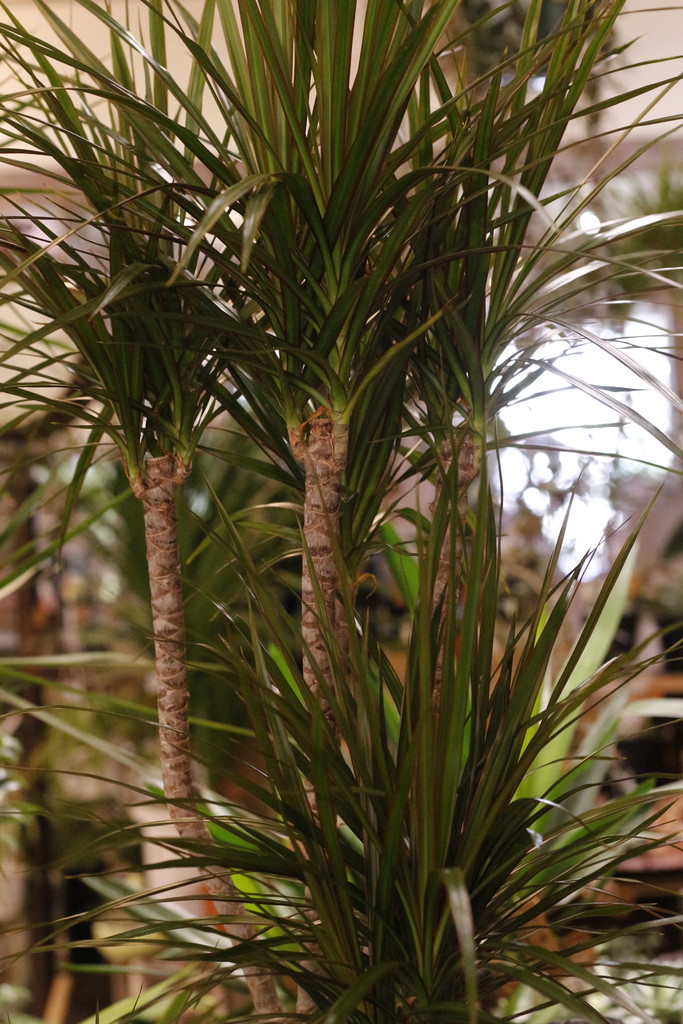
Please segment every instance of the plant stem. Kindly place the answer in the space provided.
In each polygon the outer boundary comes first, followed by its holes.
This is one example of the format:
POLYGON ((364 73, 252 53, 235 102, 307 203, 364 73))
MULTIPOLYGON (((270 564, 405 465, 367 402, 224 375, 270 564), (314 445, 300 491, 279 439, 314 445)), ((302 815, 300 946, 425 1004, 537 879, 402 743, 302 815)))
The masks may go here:
POLYGON ((338 544, 342 473, 344 468, 344 458, 337 443, 335 424, 327 418, 319 416, 311 421, 307 444, 302 446, 305 475, 304 522, 303 526, 304 548, 302 567, 302 614, 303 678, 310 692, 319 697, 324 715, 331 720, 328 698, 321 692, 325 686, 332 693, 334 676, 330 648, 330 638, 335 658, 345 661, 348 642, 348 627, 342 604, 339 598, 338 544))
MULTIPOLYGON (((154 638, 162 782, 171 820, 181 838, 208 845, 212 842, 206 823, 196 809, 197 795, 194 784, 189 729, 189 693, 187 669, 184 610, 177 531, 176 495, 187 475, 187 468, 172 454, 145 460, 143 475, 133 482, 133 491, 143 504, 154 638)), ((244 907, 224 868, 209 867, 204 882, 220 913, 232 916, 244 913, 244 907)), ((255 967, 245 967, 243 972, 257 1013, 273 1015, 281 1012, 273 978, 263 974, 255 967)), ((253 927, 245 924, 233 924, 230 933, 239 941, 250 941, 254 935, 253 927)))
MULTIPOLYGON (((338 662, 345 664, 348 650, 348 622, 340 596, 338 560, 339 520, 342 478, 346 454, 347 427, 336 425, 332 420, 319 414, 311 420, 307 442, 294 438, 295 455, 303 462, 305 473, 302 574, 301 588, 302 612, 303 679, 310 693, 318 699, 321 710, 338 738, 339 731, 328 697, 334 690, 334 674, 330 648, 338 662)), ((315 1002, 303 988, 299 986, 296 1008, 298 1015, 310 1015, 316 1008, 315 1002)), ((307 950, 311 958, 303 961, 301 967, 313 973, 319 972, 314 945, 307 945, 307 950)), ((318 821, 317 796, 312 786, 307 786, 306 795, 312 816, 318 821)))

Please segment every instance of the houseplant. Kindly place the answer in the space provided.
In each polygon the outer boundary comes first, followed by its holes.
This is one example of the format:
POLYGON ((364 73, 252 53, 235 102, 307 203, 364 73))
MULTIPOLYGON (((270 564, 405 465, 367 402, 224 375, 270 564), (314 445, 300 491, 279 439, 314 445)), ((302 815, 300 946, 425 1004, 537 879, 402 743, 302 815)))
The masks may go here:
MULTIPOLYGON (((9 400, 77 414, 90 429, 70 499, 103 437, 120 451, 129 481, 145 506, 157 660, 164 794, 180 838, 165 839, 201 870, 235 944, 230 957, 245 973, 256 1012, 271 1020, 292 1006, 283 978, 295 982, 297 1014, 317 1019, 495 1020, 495 995, 506 982, 523 983, 554 1004, 599 1020, 575 987, 620 988, 540 939, 549 909, 565 905, 641 843, 646 791, 612 799, 575 819, 562 811, 578 786, 571 772, 537 793, 524 777, 601 686, 633 671, 626 657, 567 687, 614 589, 634 539, 629 540, 562 666, 553 660, 583 567, 558 581, 556 546, 530 620, 512 627, 500 652, 493 627, 501 582, 497 514, 491 491, 496 417, 540 372, 547 337, 591 341, 637 372, 632 356, 584 325, 582 286, 593 279, 605 238, 574 231, 576 216, 603 185, 547 184, 569 130, 617 104, 618 97, 581 101, 591 77, 606 68, 621 2, 572 2, 549 37, 538 39, 541 2, 530 2, 519 47, 479 80, 452 75, 467 28, 451 29, 457 2, 344 4, 204 0, 198 15, 171 0, 144 0, 129 26, 91 0, 77 0, 78 10, 107 27, 111 58, 101 58, 41 0, 34 2, 60 41, 56 46, 24 30, 7 6, 2 30, 6 60, 21 83, 2 100, 3 160, 20 168, 47 156, 54 190, 46 201, 16 193, 3 232, 4 295, 49 321, 6 352, 6 364, 57 328, 69 336, 74 392, 68 399, 32 394, 19 367, 4 387, 9 400), (244 580, 248 609, 225 607, 218 650, 225 680, 246 706, 268 779, 256 792, 266 811, 223 815, 197 793, 191 766, 180 565, 174 535, 175 498, 208 425, 220 412, 261 450, 248 471, 276 475, 301 504, 301 633, 273 596, 267 567, 252 558, 219 494, 212 497, 223 518, 220 544, 244 580), (393 670, 355 596, 371 554, 393 560, 409 610, 410 637, 405 675, 393 670), (399 497, 412 481, 433 478, 432 513, 399 497), (186 57, 185 81, 168 70, 173 43, 186 57), (389 529, 392 519, 413 529, 407 546, 389 529)), ((572 382, 623 415, 635 415, 618 396, 586 381, 572 382)), ((205 920, 207 960, 217 923, 205 920)), ((52 361, 44 359, 45 383, 58 379, 52 361)))

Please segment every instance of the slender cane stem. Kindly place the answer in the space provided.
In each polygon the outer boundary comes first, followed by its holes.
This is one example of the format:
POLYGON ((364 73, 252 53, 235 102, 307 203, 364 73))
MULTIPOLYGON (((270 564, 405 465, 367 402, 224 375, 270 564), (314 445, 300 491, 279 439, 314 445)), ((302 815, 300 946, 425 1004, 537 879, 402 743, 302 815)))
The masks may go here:
MULTIPOLYGON (((197 795, 194 784, 189 731, 189 692, 187 674, 184 611, 177 532, 176 495, 187 474, 187 469, 173 455, 165 455, 145 461, 144 475, 133 483, 133 491, 143 504, 154 636, 162 782, 170 816, 180 837, 207 844, 212 842, 208 828, 196 808, 197 795)), ((220 912, 230 916, 244 913, 244 908, 224 869, 210 866, 204 884, 220 912)), ((272 1015, 281 1012, 273 978, 263 974, 253 967, 246 967, 244 975, 257 1013, 272 1015)), ((234 937, 240 941, 253 939, 254 930, 246 924, 234 924, 231 929, 234 937)))
MULTIPOLYGON (((311 694, 320 695, 322 681, 333 690, 333 673, 329 647, 329 636, 335 637, 335 656, 344 660, 347 641, 347 627, 343 607, 339 599, 338 543, 343 465, 336 442, 335 426, 328 418, 318 417, 311 421, 308 442, 303 448, 303 460, 306 474, 303 523, 304 551, 302 569, 302 614, 303 676, 311 694), (328 630, 323 629, 323 619, 327 620, 328 630)), ((329 709, 322 697, 323 712, 329 717, 329 709)))
MULTIPOLYGON (((307 442, 297 441, 295 451, 305 467, 302 579, 302 620, 303 678, 309 692, 318 699, 322 712, 337 734, 338 730, 326 693, 334 692, 333 662, 330 654, 330 637, 333 645, 334 657, 345 663, 348 649, 348 627, 346 615, 340 597, 338 557, 339 521, 342 481, 346 452, 347 428, 336 426, 331 419, 320 415, 321 411, 311 420, 307 442)), ((299 988, 296 1008, 299 1015, 309 1015, 315 1008, 315 1002, 303 988, 299 988)), ((312 958, 302 961, 302 967, 312 973, 318 973, 314 945, 306 947, 312 958)), ((306 795, 313 818, 318 818, 317 796, 312 786, 307 788, 306 795)))

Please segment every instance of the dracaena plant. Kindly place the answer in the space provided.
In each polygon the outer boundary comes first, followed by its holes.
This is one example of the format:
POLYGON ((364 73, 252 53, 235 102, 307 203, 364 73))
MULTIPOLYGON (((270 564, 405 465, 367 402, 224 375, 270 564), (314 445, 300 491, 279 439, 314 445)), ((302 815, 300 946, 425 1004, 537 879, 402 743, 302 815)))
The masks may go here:
MULTIPOLYGON (((184 621, 177 538, 176 493, 188 474, 196 445, 217 411, 213 386, 221 365, 214 359, 216 327, 201 313, 202 297, 185 275, 172 289, 166 286, 178 257, 175 225, 183 216, 148 170, 153 154, 131 124, 113 114, 100 123, 64 89, 43 93, 47 103, 38 120, 51 117, 55 129, 42 132, 28 112, 22 143, 36 146, 64 166, 58 179, 76 192, 63 201, 56 197, 39 212, 27 212, 48 242, 39 246, 31 231, 21 235, 8 220, 6 297, 33 313, 34 309, 63 324, 73 347, 66 357, 73 373, 74 391, 66 400, 52 399, 50 405, 72 415, 75 401, 81 418, 93 428, 81 462, 86 465, 103 434, 119 447, 132 489, 143 505, 156 664, 162 779, 170 815, 182 837, 209 842, 205 824, 196 809, 189 741, 187 670, 184 621), (81 395, 97 403, 97 412, 80 403, 81 395), (92 224, 93 233, 84 245, 83 224, 92 224)), ((209 891, 233 911, 231 884, 222 871, 209 870, 206 882, 209 891)), ((250 982, 256 1007, 264 1011, 274 1006, 273 982, 254 975, 250 982)), ((36 85, 40 74, 53 81, 55 73, 46 56, 27 72, 36 85)), ((35 399, 34 389, 21 383, 22 371, 17 372, 15 395, 35 399)), ((47 387, 54 379, 46 359, 41 362, 47 387)), ((21 343, 7 351, 8 366, 25 345, 21 343)), ((252 929, 238 922, 235 935, 245 938, 252 929)), ((29 341, 29 350, 39 342, 40 330, 29 341)), ((156 99, 163 104, 162 90, 156 89, 156 99)), ((26 213, 17 204, 15 217, 26 213)))
MULTIPOLYGON (((523 791, 525 774, 598 683, 566 689, 572 666, 560 672, 550 703, 537 703, 578 577, 554 588, 557 556, 551 562, 533 620, 510 634, 504 655, 496 662, 494 624, 500 565, 487 457, 494 419, 540 368, 536 350, 549 332, 608 346, 583 326, 578 281, 594 280, 604 238, 571 233, 587 188, 548 185, 550 171, 572 123, 608 111, 617 98, 580 100, 609 48, 621 0, 571 2, 549 38, 539 39, 540 0, 529 3, 519 50, 474 82, 457 72, 463 30, 455 0, 329 4, 328 0, 204 0, 197 8, 170 0, 140 0, 128 25, 93 0, 76 0, 76 8, 108 31, 110 57, 100 57, 42 0, 33 1, 59 38, 55 46, 25 31, 7 6, 2 31, 4 55, 20 84, 2 100, 3 161, 24 170, 39 153, 55 189, 47 201, 15 195, 3 231, 4 295, 49 321, 15 348, 35 345, 57 327, 72 339, 73 397, 51 403, 92 427, 91 446, 105 435, 119 448, 132 486, 144 504, 154 621, 164 782, 171 815, 186 841, 203 850, 212 892, 224 902, 257 1011, 273 1016, 282 1008, 272 977, 288 974, 299 986, 298 1013, 335 1019, 477 1019, 504 980, 521 980, 573 1011, 585 1004, 556 978, 563 969, 585 983, 585 969, 522 938, 537 916, 618 861, 643 820, 626 800, 576 822, 554 821, 537 850, 531 838, 548 796, 523 791), (255 616, 226 610, 224 672, 247 706, 271 775, 259 796, 271 812, 262 823, 243 821, 209 831, 195 799, 190 758, 182 595, 174 516, 175 498, 208 423, 220 407, 301 495, 301 626, 298 644, 226 511, 222 525, 255 616), (402 511, 415 532, 418 585, 410 597, 411 639, 406 677, 395 674, 355 604, 367 556, 378 549, 405 564, 410 556, 385 538, 396 485, 431 474, 437 486, 431 516, 402 511), (244 908, 270 930, 257 938, 244 908), (173 72, 178 51, 188 71, 182 80, 173 72), (233 875, 262 874, 251 888, 233 875)), ((623 414, 628 405, 584 381, 578 385, 623 414)), ((19 369, 6 393, 28 400, 19 369)), ((615 358, 637 372, 633 357, 614 345, 615 358)), ((589 641, 589 625, 576 642, 574 663, 589 641)), ((607 603, 613 573, 597 606, 607 603)))

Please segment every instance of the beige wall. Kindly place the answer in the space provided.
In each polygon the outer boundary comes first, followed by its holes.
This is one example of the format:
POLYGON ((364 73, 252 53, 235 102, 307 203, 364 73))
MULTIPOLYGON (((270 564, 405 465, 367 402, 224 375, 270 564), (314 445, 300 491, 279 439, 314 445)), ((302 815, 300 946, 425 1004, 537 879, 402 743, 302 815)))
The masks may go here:
MULTIPOLYGON (((639 81, 656 82, 674 75, 680 80, 658 100, 655 110, 646 115, 648 119, 657 118, 681 118, 683 111, 683 2, 676 0, 669 4, 656 0, 628 0, 618 22, 618 41, 623 44, 633 39, 632 45, 622 59, 626 63, 659 61, 657 65, 650 64, 624 73, 619 79, 619 88, 628 89, 635 87, 639 81)), ((641 99, 619 105, 618 124, 629 124, 640 118, 649 102, 656 96, 654 92, 649 100, 641 99)), ((673 125, 649 125, 641 130, 643 137, 656 137, 673 125)))

